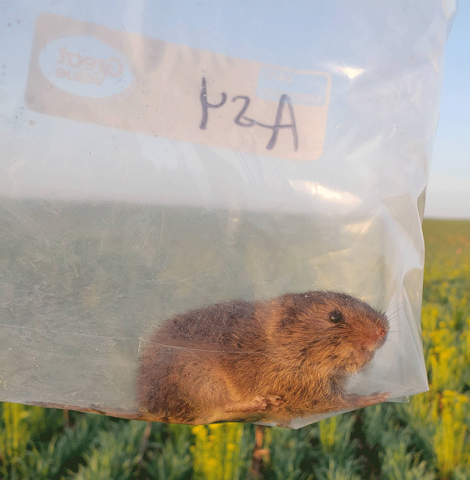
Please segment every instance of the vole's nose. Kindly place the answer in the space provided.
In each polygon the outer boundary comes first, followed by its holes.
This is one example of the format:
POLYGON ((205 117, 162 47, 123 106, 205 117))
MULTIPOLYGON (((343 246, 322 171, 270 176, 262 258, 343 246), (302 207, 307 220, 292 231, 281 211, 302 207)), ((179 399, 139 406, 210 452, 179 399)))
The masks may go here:
POLYGON ((374 351, 378 348, 384 343, 387 332, 387 328, 382 326, 378 326, 371 330, 367 339, 364 343, 366 350, 370 351, 374 351))
POLYGON ((384 338, 387 333, 387 329, 383 327, 379 327, 377 330, 378 339, 379 338, 384 338))
POLYGON ((384 343, 388 330, 386 327, 380 326, 376 328, 374 333, 373 334, 371 339, 373 344, 374 349, 378 348, 384 343))

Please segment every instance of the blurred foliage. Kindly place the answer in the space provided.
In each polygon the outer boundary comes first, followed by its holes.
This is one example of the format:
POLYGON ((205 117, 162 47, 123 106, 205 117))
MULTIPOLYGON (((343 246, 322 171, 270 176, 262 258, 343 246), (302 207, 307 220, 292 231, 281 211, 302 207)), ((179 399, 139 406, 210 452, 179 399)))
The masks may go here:
MULTIPOLYGON (((189 427, 185 425, 175 425, 166 425, 166 435, 159 434, 156 438, 154 434, 154 442, 150 444, 149 451, 147 455, 146 470, 150 478, 166 480, 181 480, 190 479, 193 473, 192 458, 190 453, 190 449, 194 441, 194 438, 189 427)), ((163 431, 160 424, 159 426, 161 431, 163 431)))
MULTIPOLYGON (((262 478, 272 480, 338 480, 373 479, 396 480, 470 480, 470 306, 468 298, 470 290, 470 222, 436 221, 424 221, 426 256, 422 317, 423 343, 431 392, 412 397, 409 403, 382 404, 355 412, 330 418, 298 430, 265 428, 264 443, 270 454, 263 457, 262 478)), ((70 426, 65 422, 62 411, 7 403, 0 404, 0 477, 7 479, 83 480, 88 479, 164 479, 168 480, 201 479, 227 480, 249 478, 254 442, 254 426, 241 424, 221 424, 195 427, 121 420, 95 415, 70 412, 70 426)))
POLYGON ((194 478, 202 480, 206 479, 221 480, 242 480, 246 478, 250 465, 251 460, 250 456, 251 450, 252 437, 250 429, 244 429, 244 424, 231 423, 223 424, 201 425, 193 427, 192 431, 195 437, 195 443, 191 448, 194 465, 194 478))

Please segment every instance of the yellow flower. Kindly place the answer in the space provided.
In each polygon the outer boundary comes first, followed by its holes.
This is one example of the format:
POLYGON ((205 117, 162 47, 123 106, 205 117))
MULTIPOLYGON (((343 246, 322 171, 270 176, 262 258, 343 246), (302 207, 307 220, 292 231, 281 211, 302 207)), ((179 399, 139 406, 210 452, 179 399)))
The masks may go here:
POLYGON ((197 435, 201 433, 206 431, 206 427, 203 425, 197 425, 192 428, 192 433, 195 435, 197 435))
POLYGON ((231 423, 225 424, 212 424, 208 426, 199 426, 193 428, 193 432, 196 436, 195 448, 191 450, 194 462, 194 478, 202 480, 204 479, 217 480, 229 480, 233 478, 238 478, 240 466, 240 446, 242 441, 243 431, 243 424, 231 423))

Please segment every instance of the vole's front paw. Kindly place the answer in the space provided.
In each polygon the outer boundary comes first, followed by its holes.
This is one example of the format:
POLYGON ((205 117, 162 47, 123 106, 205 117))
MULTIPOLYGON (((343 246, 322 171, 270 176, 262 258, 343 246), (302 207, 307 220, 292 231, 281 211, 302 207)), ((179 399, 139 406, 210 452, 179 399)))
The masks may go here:
POLYGON ((266 398, 267 403, 270 410, 276 410, 284 406, 285 404, 284 400, 280 396, 274 395, 268 395, 264 398, 266 398))
POLYGON ((250 407, 251 407, 249 411, 263 411, 267 409, 269 405, 269 403, 267 397, 260 396, 256 396, 251 403, 250 407))
POLYGON ((274 395, 268 395, 264 396, 256 396, 251 405, 252 408, 250 410, 254 411, 255 410, 260 411, 271 410, 275 410, 283 406, 284 402, 282 398, 278 396, 274 395))

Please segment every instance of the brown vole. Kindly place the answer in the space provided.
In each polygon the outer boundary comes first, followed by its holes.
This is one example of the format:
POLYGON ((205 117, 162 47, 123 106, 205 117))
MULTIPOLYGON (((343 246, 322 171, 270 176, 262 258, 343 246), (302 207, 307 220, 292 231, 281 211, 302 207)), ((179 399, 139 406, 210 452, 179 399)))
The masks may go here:
POLYGON ((375 352, 385 341, 389 327, 386 317, 365 303, 347 294, 321 291, 311 291, 297 294, 286 294, 266 302, 229 301, 175 316, 160 327, 151 339, 140 360, 137 384, 138 399, 143 417, 161 421, 197 424, 221 421, 253 420, 276 421, 285 424, 295 418, 325 412, 366 406, 387 400, 388 392, 363 396, 345 393, 344 386, 347 377, 360 371, 373 357, 375 352))

